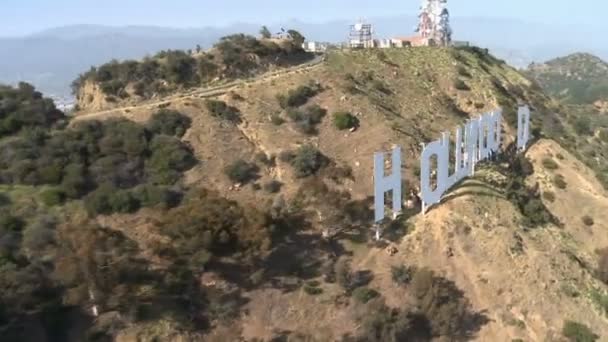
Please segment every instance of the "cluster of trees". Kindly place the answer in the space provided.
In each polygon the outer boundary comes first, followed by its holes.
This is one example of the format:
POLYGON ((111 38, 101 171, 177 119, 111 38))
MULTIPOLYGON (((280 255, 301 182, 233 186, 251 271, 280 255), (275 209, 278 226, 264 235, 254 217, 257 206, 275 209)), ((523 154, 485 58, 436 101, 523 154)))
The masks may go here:
POLYGON ((64 114, 56 108, 52 100, 48 98, 44 98, 40 92, 36 91, 31 84, 20 82, 16 88, 0 85, 0 138, 14 134, 26 129, 47 128, 59 123, 65 119, 64 114))
POLYGON ((191 149, 178 139, 190 127, 190 119, 176 112, 164 110, 155 114, 145 126, 123 119, 115 119, 102 122, 87 121, 76 124, 73 128, 52 131, 44 129, 32 129, 0 145, 0 184, 50 185, 54 187, 43 195, 48 204, 57 204, 63 200, 84 198, 90 213, 94 215, 115 212, 131 212, 143 205, 163 204, 169 206, 176 202, 175 190, 170 189, 179 181, 183 172, 191 168, 196 162, 191 149))
POLYGON ((157 93, 164 93, 180 88, 188 88, 207 83, 217 78, 235 78, 249 76, 259 70, 266 68, 268 64, 282 65, 296 58, 307 56, 299 42, 304 38, 294 30, 295 38, 279 43, 269 40, 259 40, 252 36, 243 34, 237 34, 224 37, 214 45, 214 49, 207 53, 200 52, 196 55, 180 50, 172 50, 162 51, 152 57, 148 57, 141 61, 128 60, 121 62, 114 60, 98 67, 94 67, 77 78, 72 84, 73 93, 77 94, 87 80, 97 83, 105 95, 125 98, 134 94, 141 97, 148 98, 157 93), (134 87, 132 91, 127 90, 130 85, 134 87))

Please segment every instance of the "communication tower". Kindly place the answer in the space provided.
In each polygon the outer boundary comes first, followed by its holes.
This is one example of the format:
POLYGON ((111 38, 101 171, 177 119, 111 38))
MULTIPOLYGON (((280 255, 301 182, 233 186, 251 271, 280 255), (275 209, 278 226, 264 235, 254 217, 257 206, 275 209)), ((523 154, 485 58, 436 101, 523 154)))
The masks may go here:
POLYGON ((420 8, 419 23, 416 31, 424 38, 431 40, 436 44, 442 46, 446 46, 451 44, 452 38, 451 40, 452 32, 449 20, 449 12, 447 8, 447 0, 423 0, 420 8))
POLYGON ((350 26, 349 43, 350 48, 369 48, 373 47, 373 28, 372 24, 367 24, 360 20, 359 22, 355 24, 350 26))

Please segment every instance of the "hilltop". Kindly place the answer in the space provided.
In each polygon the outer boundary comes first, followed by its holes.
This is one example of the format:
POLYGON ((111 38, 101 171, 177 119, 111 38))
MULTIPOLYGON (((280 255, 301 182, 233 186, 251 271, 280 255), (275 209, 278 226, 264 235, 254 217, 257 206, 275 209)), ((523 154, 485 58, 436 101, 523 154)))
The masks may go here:
MULTIPOLYGON (((253 77, 212 84, 180 85, 164 96, 125 99, 84 108, 66 123, 50 109, 49 120, 27 121, 0 140, 1 226, 3 253, 0 281, 8 290, 1 294, 8 305, 0 317, 3 330, 18 340, 35 333, 66 340, 94 339, 128 341, 274 341, 399 341, 416 335, 417 340, 560 340, 564 335, 607 336, 608 293, 606 261, 608 196, 591 170, 575 157, 580 146, 564 142, 602 141, 580 135, 565 110, 526 77, 480 48, 416 48, 332 52, 317 63, 255 70, 253 77), (479 172, 450 193, 443 203, 422 217, 416 209, 406 211, 399 219, 385 226, 384 239, 380 244, 371 240, 373 152, 402 145, 406 193, 418 183, 420 143, 427 143, 475 116, 502 106, 506 148, 513 140, 518 102, 532 106, 534 143, 524 157, 506 153, 498 162, 480 165, 479 172)), ((6 92, 21 105, 9 109, 12 113, 28 113, 26 105, 39 96, 26 88, 6 92)), ((114 82, 115 74, 101 82, 114 82)))
POLYGON ((313 58, 301 48, 304 38, 296 31, 288 31, 293 35, 288 39, 257 39, 253 36, 238 34, 224 37, 208 51, 203 51, 199 45, 195 51, 170 50, 163 51, 141 61, 134 60, 119 62, 115 60, 98 67, 93 67, 73 82, 72 89, 77 98, 77 107, 83 110, 97 110, 128 101, 135 103, 142 100, 149 99, 203 85, 217 84, 229 80, 250 77, 273 69, 301 63, 313 58))
POLYGON ((535 80, 552 96, 568 104, 592 104, 596 102, 604 102, 608 100, 608 63, 593 55, 585 53, 577 53, 567 56, 554 59, 541 64, 532 64, 526 72, 529 76, 535 80))

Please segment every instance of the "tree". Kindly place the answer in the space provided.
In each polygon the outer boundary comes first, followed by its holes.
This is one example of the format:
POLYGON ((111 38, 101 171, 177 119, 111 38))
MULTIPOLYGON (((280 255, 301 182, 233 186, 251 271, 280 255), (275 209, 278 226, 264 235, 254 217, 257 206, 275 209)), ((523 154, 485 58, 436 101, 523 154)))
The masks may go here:
POLYGON ((272 35, 270 31, 266 26, 262 26, 262 27, 259 32, 263 39, 269 39, 273 36, 272 35))
POLYGON ((292 29, 287 31, 288 34, 291 39, 296 46, 301 47, 305 40, 305 38, 302 34, 297 31, 292 29))
POLYGON ((201 44, 197 44, 196 46, 196 50, 197 54, 201 52, 202 49, 200 45, 201 44))

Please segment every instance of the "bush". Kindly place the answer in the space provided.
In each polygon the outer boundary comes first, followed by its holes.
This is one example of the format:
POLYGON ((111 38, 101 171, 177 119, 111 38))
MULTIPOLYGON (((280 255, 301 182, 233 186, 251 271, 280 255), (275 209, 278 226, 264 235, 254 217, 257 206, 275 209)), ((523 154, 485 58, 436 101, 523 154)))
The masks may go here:
POLYGON ((285 121, 283 118, 276 114, 275 114, 271 116, 271 123, 276 126, 279 126, 286 122, 285 121))
POLYGON ((340 257, 334 266, 334 271, 337 283, 343 288, 348 291, 350 290, 352 282, 353 274, 352 275, 350 260, 345 257, 340 257))
POLYGON ((290 162, 295 171, 297 178, 304 178, 310 176, 314 174, 323 167, 327 165, 328 161, 326 157, 318 150, 314 147, 310 145, 304 145, 298 149, 293 157, 290 162))
POLYGON ((603 282, 608 285, 608 248, 605 248, 598 251, 599 258, 598 263, 598 271, 597 269, 598 278, 603 282))
POLYGON ((298 107, 303 105, 307 103, 309 99, 315 96, 321 91, 321 87, 318 85, 306 85, 304 86, 300 86, 295 89, 289 90, 287 94, 285 95, 282 94, 277 96, 280 106, 284 109, 292 107, 298 107))
POLYGON ((400 265, 402 266, 395 266, 391 267, 391 271, 392 279, 396 284, 403 286, 409 284, 412 278, 412 274, 416 271, 415 270, 411 268, 404 265, 400 265))
POLYGON ((555 193, 551 191, 545 191, 543 194, 543 196, 546 200, 550 202, 554 202, 556 198, 555 195, 555 193))
POLYGON ((326 110, 317 105, 312 105, 302 110, 291 108, 287 110, 287 115, 292 121, 295 125, 296 129, 302 133, 307 134, 317 134, 316 126, 321 122, 323 118, 326 114, 326 110))
POLYGON ((60 205, 64 203, 66 199, 66 195, 64 191, 57 189, 51 189, 43 191, 40 195, 40 197, 43 203, 48 206, 55 206, 60 205))
POLYGON ((149 184, 144 184, 133 189, 132 194, 137 201, 144 207, 153 207, 159 205, 163 208, 166 209, 174 207, 179 204, 181 197, 179 193, 172 191, 168 188, 163 186, 157 186, 149 184))
POLYGON ((182 137, 189 128, 190 128, 192 120, 188 117, 176 111, 164 109, 153 115, 147 123, 147 129, 156 134, 163 134, 182 137))
POLYGON ((342 130, 350 129, 354 127, 358 127, 359 123, 359 122, 358 118, 347 112, 338 112, 333 114, 333 121, 334 125, 337 129, 342 130))
POLYGON ((319 288, 320 287, 309 285, 311 284, 305 284, 303 288, 306 293, 310 295, 318 295, 322 293, 323 293, 323 289, 319 288))
POLYGON ((459 79, 458 79, 454 81, 454 88, 458 90, 467 91, 471 90, 470 89, 470 88, 463 80, 459 79))
POLYGON ((567 188, 567 183, 565 179, 562 175, 559 174, 554 176, 553 182, 556 187, 563 190, 567 188))
POLYGON ((366 303, 371 300, 377 297, 379 297, 380 294, 376 291, 372 289, 365 287, 359 287, 354 290, 352 294, 355 300, 361 303, 366 303))
POLYGON ((240 123, 240 112, 237 108, 227 105, 224 101, 214 100, 208 100, 204 103, 206 107, 212 116, 220 118, 220 119, 236 123, 240 123))
POLYGON ((583 324, 569 320, 564 322, 564 325, 562 330, 562 334, 572 342, 593 342, 599 339, 599 336, 594 333, 590 328, 583 324))
POLYGON ((9 215, 3 213, 0 216, 0 233, 9 232, 18 232, 22 230, 25 226, 24 220, 19 217, 15 216, 9 215))
POLYGON ((269 193, 276 193, 280 192, 281 189, 283 184, 281 182, 274 180, 272 180, 264 185, 264 190, 268 192, 269 193))
POLYGON ((7 206, 11 204, 11 200, 9 196, 6 194, 2 192, 0 192, 0 207, 7 206))
POLYGON ((245 184, 252 180, 256 179, 258 176, 259 169, 256 164, 246 162, 240 159, 227 166, 224 170, 225 174, 234 182, 245 184))
POLYGON ((587 215, 586 215, 582 217, 582 222, 587 226, 592 226, 594 225, 594 221, 593 218, 587 215))
POLYGON ((593 132, 591 122, 589 118, 585 116, 576 119, 574 123, 574 127, 576 132, 580 135, 591 135, 593 132))
POLYGON ((458 65, 457 71, 459 75, 467 78, 471 78, 471 75, 467 69, 467 68, 461 65, 459 67, 458 65))
POLYGON ((558 164, 552 159, 550 158, 544 158, 542 161, 543 166, 548 169, 551 170, 555 170, 559 168, 558 164))

